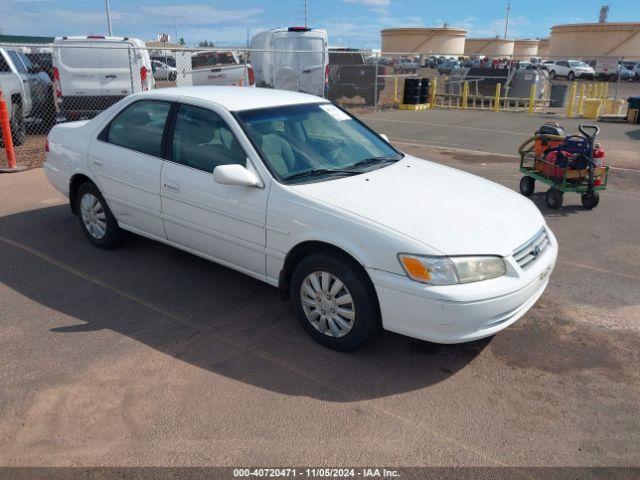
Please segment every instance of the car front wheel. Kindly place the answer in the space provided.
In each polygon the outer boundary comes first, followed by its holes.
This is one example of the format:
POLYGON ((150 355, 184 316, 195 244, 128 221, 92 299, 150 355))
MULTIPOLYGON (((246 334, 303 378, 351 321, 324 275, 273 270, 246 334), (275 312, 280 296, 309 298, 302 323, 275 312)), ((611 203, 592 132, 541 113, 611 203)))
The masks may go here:
POLYGON ((552 70, 551 72, 550 70, 549 76, 551 80, 552 78, 552 80, 556 78, 556 72, 552 70))
POLYGON ((117 223, 106 202, 96 186, 90 182, 86 182, 79 187, 76 197, 76 210, 78 214, 82 230, 89 241, 99 248, 108 249, 114 248, 119 242, 122 236, 122 232, 117 223))
POLYGON ((573 81, 575 79, 575 75, 574 72, 569 72, 568 77, 567 77, 569 81, 573 81))
POLYGON ((328 252, 310 254, 301 260, 294 270, 291 283, 291 295, 298 319, 306 331, 317 341, 323 345, 339 351, 353 351, 365 345, 380 329, 380 316, 375 293, 364 271, 348 257, 328 252))

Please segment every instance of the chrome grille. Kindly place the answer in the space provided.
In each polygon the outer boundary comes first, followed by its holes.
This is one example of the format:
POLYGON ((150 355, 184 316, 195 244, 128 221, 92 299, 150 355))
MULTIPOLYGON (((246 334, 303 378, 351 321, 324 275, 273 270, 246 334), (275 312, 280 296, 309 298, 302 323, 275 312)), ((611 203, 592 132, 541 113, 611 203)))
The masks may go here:
POLYGON ((522 269, 526 269, 533 264, 538 257, 542 254, 549 244, 549 238, 545 228, 543 227, 535 236, 513 252, 513 256, 515 260, 522 269))

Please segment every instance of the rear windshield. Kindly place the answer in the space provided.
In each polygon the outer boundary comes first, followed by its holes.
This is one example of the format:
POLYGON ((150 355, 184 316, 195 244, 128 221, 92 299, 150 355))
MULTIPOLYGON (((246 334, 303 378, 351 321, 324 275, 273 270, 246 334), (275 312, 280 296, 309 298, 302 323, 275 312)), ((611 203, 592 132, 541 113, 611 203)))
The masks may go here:
POLYGON ((124 45, 117 45, 100 47, 82 46, 70 46, 66 45, 59 49, 60 63, 69 68, 105 69, 122 68, 129 68, 130 62, 130 54, 133 58, 135 54, 133 50, 128 48, 124 45))

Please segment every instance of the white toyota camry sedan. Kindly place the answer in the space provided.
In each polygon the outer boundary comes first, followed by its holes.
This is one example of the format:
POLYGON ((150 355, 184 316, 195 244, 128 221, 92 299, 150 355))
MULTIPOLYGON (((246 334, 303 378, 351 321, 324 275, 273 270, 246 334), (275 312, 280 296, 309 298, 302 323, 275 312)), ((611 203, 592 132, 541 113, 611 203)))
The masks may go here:
POLYGON ((315 340, 337 350, 357 350, 382 329, 438 343, 460 343, 490 336, 516 322, 536 301, 546 288, 557 256, 557 241, 532 202, 509 189, 473 175, 404 154, 357 119, 320 97, 286 91, 229 87, 196 87, 158 90, 132 95, 90 120, 56 125, 48 135, 45 172, 55 187, 69 197, 71 208, 88 240, 101 249, 117 246, 125 230, 165 243, 242 272, 277 287, 281 296, 292 300, 300 323, 315 340))

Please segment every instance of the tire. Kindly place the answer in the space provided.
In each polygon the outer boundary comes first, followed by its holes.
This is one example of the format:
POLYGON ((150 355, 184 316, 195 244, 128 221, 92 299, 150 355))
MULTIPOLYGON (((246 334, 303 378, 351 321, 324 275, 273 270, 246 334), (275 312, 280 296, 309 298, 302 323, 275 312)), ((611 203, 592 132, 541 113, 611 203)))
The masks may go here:
POLYGON ((599 203, 599 193, 597 192, 585 193, 581 195, 581 200, 583 207, 590 210, 596 207, 599 203))
POLYGON ((563 199, 563 192, 553 187, 546 191, 546 202, 548 207, 553 210, 557 210, 562 207, 563 199))
POLYGON ((76 209, 81 227, 85 235, 92 244, 103 249, 111 249, 117 246, 122 238, 123 232, 118 225, 104 198, 98 189, 93 183, 85 182, 79 188, 76 197, 76 209), (102 228, 103 233, 99 232, 102 228))
POLYGON ((550 70, 549 77, 552 81, 553 80, 556 78, 556 73, 553 69, 551 72, 550 70))
POLYGON ((329 348, 340 351, 354 351, 365 345, 381 328, 380 314, 375 292, 365 272, 349 257, 331 252, 317 252, 303 258, 296 267, 292 276, 290 293, 298 319, 305 330, 319 343, 329 348), (337 282, 343 283, 341 287, 337 282))
POLYGON ((21 101, 20 103, 12 103, 12 115, 10 123, 12 138, 14 146, 19 146, 25 143, 26 137, 26 127, 24 119, 23 108, 21 101))
POLYGON ((520 185, 520 191, 523 196, 530 197, 534 193, 535 189, 535 180, 533 177, 525 176, 521 178, 520 185))
POLYGON ((574 72, 570 71, 567 77, 567 78, 569 81, 573 81, 575 79, 575 75, 574 72))

